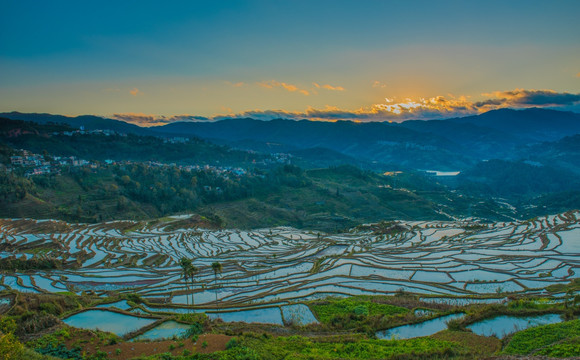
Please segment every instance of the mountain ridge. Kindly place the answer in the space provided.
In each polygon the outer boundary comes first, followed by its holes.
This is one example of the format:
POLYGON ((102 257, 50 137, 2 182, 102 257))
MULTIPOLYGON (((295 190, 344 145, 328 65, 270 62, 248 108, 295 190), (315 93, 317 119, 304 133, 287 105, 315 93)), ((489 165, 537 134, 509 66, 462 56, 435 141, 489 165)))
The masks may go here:
POLYGON ((433 120, 408 120, 400 123, 378 122, 356 122, 348 120, 328 122, 301 120, 276 119, 267 121, 248 118, 200 122, 179 122, 146 128, 116 120, 87 115, 74 117, 46 114, 0 113, 8 118, 40 122, 63 122, 76 127, 84 126, 85 130, 106 129, 124 133, 162 137, 194 137, 240 149, 264 152, 283 152, 322 148, 366 162, 389 163, 417 169, 460 170, 473 165, 479 161, 496 158, 516 160, 523 156, 521 149, 545 142, 551 142, 580 133, 580 114, 564 111, 534 108, 521 110, 505 109, 493 110, 482 114, 457 118, 433 120))

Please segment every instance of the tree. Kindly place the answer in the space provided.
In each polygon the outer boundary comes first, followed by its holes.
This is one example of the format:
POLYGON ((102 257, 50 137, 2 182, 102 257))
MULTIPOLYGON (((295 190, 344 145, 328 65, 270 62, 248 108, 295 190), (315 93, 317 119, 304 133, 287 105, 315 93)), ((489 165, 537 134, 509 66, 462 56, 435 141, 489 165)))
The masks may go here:
MULTIPOLYGON (((191 286, 193 290, 193 284, 194 278, 197 273, 199 269, 196 266, 192 265, 191 264, 190 271, 190 276, 191 286)), ((194 294, 192 290, 191 295, 191 304, 194 305, 194 294)))
MULTIPOLYGON (((192 278, 192 269, 193 267, 192 262, 189 258, 182 257, 179 262, 180 265, 182 269, 182 274, 186 284, 186 287, 189 289, 187 281, 191 278, 192 278)), ((189 299, 186 294, 186 297, 187 305, 189 305, 189 299)))
POLYGON ((214 272, 215 281, 216 285, 216 311, 218 308, 218 296, 217 277, 218 273, 221 273, 222 271, 222 265, 221 263, 216 261, 211 264, 212 269, 214 272))

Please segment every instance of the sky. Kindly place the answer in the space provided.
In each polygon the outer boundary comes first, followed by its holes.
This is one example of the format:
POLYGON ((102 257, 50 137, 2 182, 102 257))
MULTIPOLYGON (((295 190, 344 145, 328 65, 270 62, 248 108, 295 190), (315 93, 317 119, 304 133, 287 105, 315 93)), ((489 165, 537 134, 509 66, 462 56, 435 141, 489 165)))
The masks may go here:
POLYGON ((445 1, 344 1, 340 0, 230 1, 59 1, 0 0, 0 111, 38 112, 68 115, 94 114, 148 126, 182 120, 206 121, 231 117, 278 118, 325 120, 388 121, 440 118, 475 114, 498 108, 546 107, 580 112, 580 1, 445 1))

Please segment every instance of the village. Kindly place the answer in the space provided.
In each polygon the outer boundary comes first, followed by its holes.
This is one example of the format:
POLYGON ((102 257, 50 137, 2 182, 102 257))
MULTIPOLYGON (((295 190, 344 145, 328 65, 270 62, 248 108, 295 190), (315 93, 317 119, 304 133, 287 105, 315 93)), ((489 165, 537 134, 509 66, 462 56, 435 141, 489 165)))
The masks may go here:
MULTIPOLYGON (((74 156, 55 156, 51 155, 46 152, 42 154, 33 153, 23 149, 16 150, 17 154, 10 157, 10 165, 5 167, 7 172, 11 172, 20 169, 24 170, 23 175, 27 177, 42 175, 60 175, 63 170, 85 169, 94 170, 99 168, 108 166, 141 164, 149 167, 164 168, 177 168, 182 171, 192 172, 203 171, 207 171, 212 172, 226 178, 238 178, 247 175, 249 170, 245 168, 239 167, 224 166, 224 167, 205 164, 203 165, 179 165, 175 163, 164 163, 156 161, 145 161, 145 162, 126 160, 116 161, 118 160, 107 159, 103 161, 80 159, 74 156)), ((271 158, 254 164, 264 166, 275 164, 288 164, 292 156, 289 154, 271 154, 271 158)))

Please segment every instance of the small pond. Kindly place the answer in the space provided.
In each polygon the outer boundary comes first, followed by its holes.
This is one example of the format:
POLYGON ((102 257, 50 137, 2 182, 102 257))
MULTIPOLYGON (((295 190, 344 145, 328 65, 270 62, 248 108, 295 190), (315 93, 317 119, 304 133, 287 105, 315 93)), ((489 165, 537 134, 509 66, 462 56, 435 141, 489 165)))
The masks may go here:
POLYGON ((486 336, 495 336, 499 338, 502 338, 510 334, 532 327, 561 322, 560 314, 546 314, 546 315, 523 317, 508 316, 504 315, 480 321, 466 327, 472 330, 475 334, 486 336))
POLYGON ((163 339, 170 339, 174 337, 180 338, 184 336, 190 327, 190 325, 179 323, 175 321, 166 321, 152 329, 134 338, 132 341, 147 340, 151 340, 151 341, 163 339))
POLYGON ((381 339, 406 339, 418 337, 429 336, 443 330, 447 329, 447 322, 456 319, 460 318, 465 315, 461 313, 457 314, 452 314, 425 321, 424 322, 408 325, 401 326, 377 332, 376 336, 381 339))
POLYGON ((73 315, 63 320, 63 322, 70 326, 83 329, 98 330, 114 333, 119 336, 123 336, 129 333, 151 324, 157 320, 153 319, 141 318, 137 317, 104 310, 89 310, 73 315))

